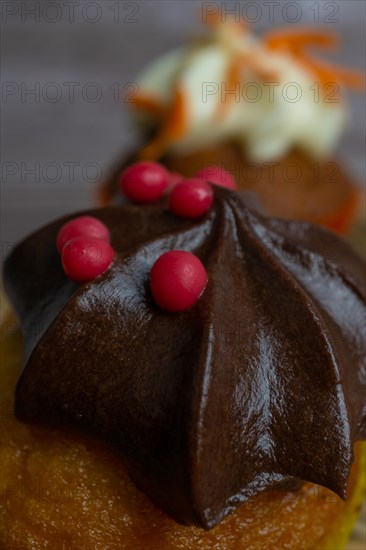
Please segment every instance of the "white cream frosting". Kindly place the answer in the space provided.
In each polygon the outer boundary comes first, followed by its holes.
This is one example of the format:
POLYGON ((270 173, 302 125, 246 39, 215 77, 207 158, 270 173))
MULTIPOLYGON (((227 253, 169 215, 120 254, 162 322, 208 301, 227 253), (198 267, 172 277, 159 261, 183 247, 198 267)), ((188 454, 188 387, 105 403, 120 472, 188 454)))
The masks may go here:
POLYGON ((268 49, 265 44, 248 32, 240 33, 234 32, 231 26, 221 25, 217 30, 216 39, 196 47, 178 49, 165 55, 148 66, 138 80, 139 89, 142 94, 156 99, 163 104, 169 104, 172 100, 174 88, 179 87, 187 100, 186 127, 185 134, 170 144, 169 150, 187 152, 229 139, 234 139, 241 143, 248 159, 258 162, 273 161, 282 157, 294 147, 300 148, 316 159, 328 156, 334 149, 347 122, 347 112, 343 102, 328 103, 321 90, 317 102, 314 84, 317 80, 315 73, 296 61, 290 54, 268 49), (256 60, 256 65, 262 70, 277 75, 264 81, 243 61, 240 81, 236 86, 239 96, 230 101, 222 117, 218 116, 221 100, 221 92, 225 93, 225 81, 230 64, 237 55, 244 55, 256 60), (298 101, 290 101, 296 97, 298 101), (254 101, 257 93, 258 100, 254 101))

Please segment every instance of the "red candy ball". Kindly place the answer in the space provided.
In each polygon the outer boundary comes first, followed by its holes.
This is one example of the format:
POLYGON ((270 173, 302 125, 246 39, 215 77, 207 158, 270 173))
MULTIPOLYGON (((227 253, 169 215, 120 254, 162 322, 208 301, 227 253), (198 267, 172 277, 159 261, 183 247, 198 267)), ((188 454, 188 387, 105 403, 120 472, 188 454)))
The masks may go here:
POLYGON ((63 225, 58 232, 56 242, 58 251, 61 255, 64 245, 70 240, 81 236, 100 239, 109 242, 110 236, 108 228, 97 218, 90 216, 81 216, 71 220, 63 225))
POLYGON ((192 178, 177 184, 172 190, 169 196, 169 207, 173 213, 181 217, 190 219, 203 216, 209 209, 212 205, 213 201, 213 191, 211 186, 206 182, 198 178, 192 178))
POLYGON ((113 261, 115 253, 113 248, 108 242, 98 239, 81 236, 68 241, 63 248, 62 253, 62 265, 66 275, 72 280, 79 283, 91 281, 106 271, 113 261))
POLYGON ((166 253, 159 257, 152 268, 150 276, 150 285, 153 297, 156 303, 163 309, 170 312, 181 312, 186 310, 193 306, 203 293, 207 283, 207 274, 205 269, 200 260, 192 253, 180 250, 175 250, 166 253))
POLYGON ((155 201, 161 198, 170 181, 170 174, 163 166, 157 163, 148 161, 136 163, 127 168, 120 176, 120 186, 123 193, 132 201, 138 203, 147 203, 155 201))
POLYGON ((232 175, 220 166, 216 165, 210 165, 201 170, 197 173, 195 177, 200 178, 215 184, 229 189, 236 190, 237 186, 236 182, 232 175))

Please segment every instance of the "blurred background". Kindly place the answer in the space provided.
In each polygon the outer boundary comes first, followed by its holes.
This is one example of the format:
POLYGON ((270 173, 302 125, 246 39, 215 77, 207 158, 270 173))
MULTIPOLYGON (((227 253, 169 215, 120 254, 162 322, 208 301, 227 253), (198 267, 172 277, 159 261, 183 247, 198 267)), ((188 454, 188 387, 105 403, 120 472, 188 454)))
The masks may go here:
MULTIPOLYGON (((2 258, 13 244, 31 230, 64 213, 89 207, 95 199, 95 186, 108 172, 123 152, 132 149, 138 137, 131 121, 131 109, 126 101, 120 100, 127 94, 143 66, 161 53, 187 41, 192 36, 202 32, 202 11, 208 4, 246 14, 259 33, 272 26, 316 25, 339 33, 343 39, 343 49, 330 58, 349 67, 365 68, 365 0, 307 1, 210 2, 169 0, 121 1, 115 0, 87 1, 3 1, 1 7, 2 41, 1 75, 2 79, 1 206, 2 258)), ((352 119, 338 151, 353 176, 362 184, 365 180, 365 97, 361 94, 349 94, 352 119)))

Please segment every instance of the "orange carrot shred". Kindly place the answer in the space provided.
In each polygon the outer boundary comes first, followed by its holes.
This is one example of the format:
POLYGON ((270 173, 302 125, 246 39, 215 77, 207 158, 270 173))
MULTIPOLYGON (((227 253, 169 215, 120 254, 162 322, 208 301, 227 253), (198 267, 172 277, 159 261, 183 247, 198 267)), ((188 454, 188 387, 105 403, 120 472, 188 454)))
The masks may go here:
POLYGON ((221 18, 222 16, 221 12, 214 12, 206 14, 205 21, 206 24, 213 27, 219 26, 221 22, 221 18))
POLYGON ((348 69, 344 69, 341 67, 333 67, 334 74, 338 77, 338 79, 341 83, 349 88, 354 90, 359 91, 365 90, 366 85, 365 74, 360 71, 348 69))
POLYGON ((268 48, 273 50, 280 49, 284 49, 290 52, 296 59, 301 64, 318 77, 321 84, 326 84, 331 83, 342 84, 352 89, 362 91, 365 87, 365 75, 360 71, 347 69, 318 60, 308 56, 304 50, 308 47, 314 46, 321 48, 333 49, 339 43, 338 36, 325 32, 316 32, 309 30, 302 30, 296 33, 293 31, 282 30, 270 33, 263 39, 268 48))
POLYGON ((223 23, 231 25, 231 28, 239 31, 243 31, 248 30, 249 26, 247 21, 241 17, 238 22, 235 17, 228 15, 222 10, 218 12, 214 12, 206 14, 205 21, 206 24, 212 27, 218 27, 223 23))
POLYGON ((285 48, 294 51, 298 51, 308 46, 313 46, 325 49, 335 49, 339 44, 339 38, 337 35, 323 31, 318 31, 318 32, 308 29, 302 29, 296 32, 283 29, 278 31, 274 31, 266 35, 263 40, 269 49, 274 49, 285 48))
POLYGON ((132 103, 131 101, 133 107, 139 110, 141 110, 158 117, 162 117, 166 112, 166 108, 160 100, 150 95, 145 94, 140 92, 134 96, 132 103))
POLYGON ((172 105, 166 116, 165 123, 153 140, 149 143, 140 151, 139 156, 141 158, 151 160, 155 160, 161 157, 169 145, 181 137, 185 131, 187 123, 187 101, 184 92, 178 86, 174 91, 174 96, 172 105))
POLYGON ((361 91, 365 89, 365 74, 360 71, 350 69, 346 69, 342 67, 317 60, 305 55, 298 56, 298 62, 300 63, 310 71, 314 73, 319 78, 319 83, 323 85, 333 83, 346 86, 351 89, 361 91))

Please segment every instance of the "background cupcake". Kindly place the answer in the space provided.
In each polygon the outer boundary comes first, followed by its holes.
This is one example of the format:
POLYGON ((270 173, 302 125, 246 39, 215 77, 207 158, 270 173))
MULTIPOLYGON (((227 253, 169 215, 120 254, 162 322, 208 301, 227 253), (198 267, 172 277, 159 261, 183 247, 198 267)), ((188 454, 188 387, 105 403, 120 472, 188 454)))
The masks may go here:
MULTIPOLYGON (((334 152, 349 120, 349 109, 344 98, 346 88, 362 91, 364 87, 364 76, 361 72, 331 64, 317 57, 313 50, 327 51, 335 49, 338 43, 338 36, 315 26, 271 30, 259 37, 252 32, 247 23, 227 17, 224 12, 206 16, 206 24, 212 28, 210 33, 186 47, 169 52, 148 66, 139 77, 132 104, 143 128, 143 144, 129 159, 160 160, 173 170, 188 177, 202 172, 209 178, 219 165, 232 174, 241 188, 256 190, 265 210, 278 217, 309 220, 339 232, 346 232, 358 215, 362 199, 359 186, 351 180, 334 152)), ((113 190, 116 180, 112 179, 106 186, 113 190)))

